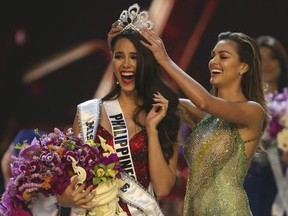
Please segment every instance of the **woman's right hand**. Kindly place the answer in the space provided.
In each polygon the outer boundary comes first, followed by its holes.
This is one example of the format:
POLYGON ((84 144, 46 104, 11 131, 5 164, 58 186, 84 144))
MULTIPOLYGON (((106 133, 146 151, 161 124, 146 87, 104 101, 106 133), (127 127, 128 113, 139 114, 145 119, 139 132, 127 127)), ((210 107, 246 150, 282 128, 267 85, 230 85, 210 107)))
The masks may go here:
POLYGON ((94 198, 95 194, 95 191, 92 191, 93 187, 92 185, 91 185, 85 189, 85 183, 80 185, 77 185, 78 179, 75 177, 67 187, 63 193, 57 197, 58 201, 58 202, 61 206, 68 207, 76 207, 86 209, 91 209, 96 207, 95 203, 89 202, 94 198))
POLYGON ((153 54, 158 62, 162 65, 161 62, 163 62, 170 61, 170 57, 168 55, 164 44, 161 38, 156 35, 156 33, 151 30, 144 28, 139 31, 140 33, 149 43, 143 42, 145 41, 140 41, 142 45, 149 49, 153 54))
POLYGON ((112 24, 111 29, 108 34, 107 39, 110 50, 111 48, 111 42, 113 38, 114 37, 120 33, 123 29, 123 27, 118 19, 117 21, 112 24))

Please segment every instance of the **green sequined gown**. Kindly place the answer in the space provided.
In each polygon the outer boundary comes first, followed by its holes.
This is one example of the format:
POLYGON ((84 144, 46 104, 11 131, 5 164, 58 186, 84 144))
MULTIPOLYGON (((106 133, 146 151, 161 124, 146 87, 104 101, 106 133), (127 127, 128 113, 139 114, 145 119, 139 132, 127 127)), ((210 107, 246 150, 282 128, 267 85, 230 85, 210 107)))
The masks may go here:
POLYGON ((237 128, 235 124, 226 122, 214 116, 209 115, 204 119, 195 127, 185 143, 184 148, 184 155, 189 167, 189 176, 186 189, 184 212, 184 216, 248 216, 252 215, 249 206, 247 197, 243 187, 243 183, 248 169, 247 160, 244 147, 244 142, 241 138, 237 128))

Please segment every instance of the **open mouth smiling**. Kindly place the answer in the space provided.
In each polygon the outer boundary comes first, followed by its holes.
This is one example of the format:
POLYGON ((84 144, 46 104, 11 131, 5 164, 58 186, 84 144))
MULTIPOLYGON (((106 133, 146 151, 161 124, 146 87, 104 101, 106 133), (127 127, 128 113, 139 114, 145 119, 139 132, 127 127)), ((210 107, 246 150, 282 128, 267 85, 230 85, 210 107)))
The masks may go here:
POLYGON ((221 74, 222 72, 222 71, 217 69, 213 69, 212 71, 211 69, 211 73, 214 75, 221 74))
POLYGON ((135 77, 135 73, 133 72, 121 72, 121 78, 122 78, 124 82, 129 83, 133 81, 135 77))

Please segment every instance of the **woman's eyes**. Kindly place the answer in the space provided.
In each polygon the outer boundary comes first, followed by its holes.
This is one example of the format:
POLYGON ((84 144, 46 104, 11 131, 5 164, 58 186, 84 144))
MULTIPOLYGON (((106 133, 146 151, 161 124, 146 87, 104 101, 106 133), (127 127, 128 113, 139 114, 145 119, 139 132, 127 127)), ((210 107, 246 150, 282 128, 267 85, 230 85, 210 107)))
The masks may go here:
POLYGON ((228 59, 230 57, 226 56, 220 56, 220 59, 228 59))
MULTIPOLYGON (((230 57, 225 55, 220 55, 219 58, 222 59, 228 59, 230 57)), ((210 56, 210 59, 212 59, 216 57, 217 56, 210 56)))
POLYGON ((115 54, 114 57, 115 59, 119 59, 123 58, 123 55, 117 54, 115 54))
MULTIPOLYGON (((126 57, 122 54, 115 54, 114 57, 116 59, 123 59, 126 57)), ((131 54, 133 55, 128 56, 132 59, 135 60, 137 59, 137 55, 131 54)))

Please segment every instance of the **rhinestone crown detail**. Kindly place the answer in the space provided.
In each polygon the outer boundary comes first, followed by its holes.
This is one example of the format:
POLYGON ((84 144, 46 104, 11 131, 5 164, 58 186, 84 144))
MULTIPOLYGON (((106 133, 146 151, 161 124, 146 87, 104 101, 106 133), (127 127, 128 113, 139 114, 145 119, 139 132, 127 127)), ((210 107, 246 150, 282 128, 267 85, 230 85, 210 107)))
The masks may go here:
POLYGON ((140 13, 140 6, 136 3, 134 4, 127 9, 129 10, 123 10, 121 14, 120 15, 119 20, 120 24, 124 26, 124 28, 123 30, 127 29, 131 29, 139 31, 140 30, 144 28, 150 29, 151 30, 154 26, 153 22, 147 18, 149 18, 148 12, 146 11, 141 11, 140 13))

